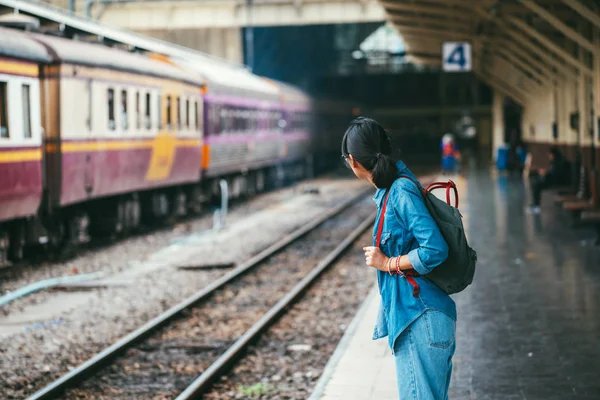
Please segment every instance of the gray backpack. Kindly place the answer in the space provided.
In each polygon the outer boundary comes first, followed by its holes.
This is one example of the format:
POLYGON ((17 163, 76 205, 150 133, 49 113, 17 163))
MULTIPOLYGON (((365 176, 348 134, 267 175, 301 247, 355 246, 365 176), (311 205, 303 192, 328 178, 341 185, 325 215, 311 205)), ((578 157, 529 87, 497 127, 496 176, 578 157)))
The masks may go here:
POLYGON ((462 221, 462 216, 458 209, 458 192, 454 181, 432 183, 424 189, 419 183, 406 176, 399 176, 415 183, 423 195, 425 205, 439 228, 441 233, 448 245, 448 258, 424 277, 434 283, 448 294, 460 292, 472 283, 475 271, 477 256, 476 252, 468 245, 462 221), (430 192, 436 189, 446 189, 446 202, 439 199, 430 192), (455 207, 450 206, 451 190, 455 192, 455 207))

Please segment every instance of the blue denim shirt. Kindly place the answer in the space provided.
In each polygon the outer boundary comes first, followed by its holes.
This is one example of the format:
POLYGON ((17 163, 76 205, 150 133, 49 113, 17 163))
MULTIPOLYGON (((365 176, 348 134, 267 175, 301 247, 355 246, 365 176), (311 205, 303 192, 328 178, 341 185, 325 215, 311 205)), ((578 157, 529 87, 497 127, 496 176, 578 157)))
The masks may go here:
MULTIPOLYGON (((398 178, 390 188, 380 246, 383 253, 390 257, 407 255, 416 272, 425 275, 447 259, 448 247, 437 226, 427 209, 421 193, 415 183, 403 178, 398 178)), ((420 285, 420 295, 416 299, 412 294, 412 287, 406 279, 395 274, 391 276, 386 272, 377 271, 381 303, 374 331, 373 340, 388 336, 389 345, 393 352, 395 341, 408 326, 427 310, 439 310, 456 321, 455 303, 448 295, 434 284, 422 277, 415 278, 420 285)), ((373 234, 373 242, 375 247, 377 228, 386 191, 380 188, 373 197, 379 211, 373 234)), ((416 178, 402 161, 397 161, 397 167, 400 175, 416 178)))

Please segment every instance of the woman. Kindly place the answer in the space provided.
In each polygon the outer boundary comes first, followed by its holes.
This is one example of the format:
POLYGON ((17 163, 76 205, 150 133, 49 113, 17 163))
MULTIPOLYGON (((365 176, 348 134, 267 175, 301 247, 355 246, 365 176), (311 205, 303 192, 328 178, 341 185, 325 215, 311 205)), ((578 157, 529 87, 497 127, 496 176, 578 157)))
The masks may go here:
POLYGON ((376 121, 366 118, 358 118, 351 123, 344 136, 342 143, 342 156, 358 178, 367 180, 378 189, 373 199, 379 208, 373 236, 374 246, 364 248, 367 265, 376 269, 381 297, 381 304, 374 332, 374 339, 386 337, 395 359, 399 395, 402 400, 409 399, 429 400, 447 399, 455 347, 455 329, 456 313, 454 301, 443 291, 423 276, 447 259, 448 247, 425 205, 415 177, 403 162, 394 157, 387 133, 376 121))

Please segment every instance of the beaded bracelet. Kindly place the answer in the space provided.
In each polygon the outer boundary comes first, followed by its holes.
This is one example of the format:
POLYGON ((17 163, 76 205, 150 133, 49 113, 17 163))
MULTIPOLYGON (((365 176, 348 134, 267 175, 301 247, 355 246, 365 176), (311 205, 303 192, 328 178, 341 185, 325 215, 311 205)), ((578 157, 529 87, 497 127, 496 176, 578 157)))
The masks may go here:
POLYGON ((398 275, 402 275, 402 273, 400 269, 400 258, 402 257, 398 256, 400 257, 396 257, 396 272, 398 275))

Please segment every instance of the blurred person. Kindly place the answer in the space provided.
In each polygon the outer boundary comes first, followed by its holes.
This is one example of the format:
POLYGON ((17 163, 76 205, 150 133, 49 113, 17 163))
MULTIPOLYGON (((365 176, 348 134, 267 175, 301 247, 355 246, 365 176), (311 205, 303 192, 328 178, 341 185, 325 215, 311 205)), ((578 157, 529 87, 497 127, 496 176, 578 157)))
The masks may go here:
POLYGON ((458 165, 457 161, 460 161, 460 153, 455 139, 453 135, 447 132, 442 138, 441 144, 442 158, 442 173, 456 173, 458 165))
POLYGON ((548 151, 548 155, 550 162, 548 169, 539 169, 535 172, 533 172, 531 177, 532 203, 528 209, 529 212, 535 214, 540 214, 540 209, 541 197, 542 191, 560 185, 568 184, 570 179, 570 164, 557 147, 551 147, 548 151))
POLYGON ((516 168, 517 172, 521 175, 523 174, 526 168, 527 160, 529 156, 526 145, 522 142, 517 145, 516 149, 517 163, 516 168))
POLYGON ((518 154, 518 148, 520 144, 519 134, 517 130, 513 128, 510 132, 508 146, 508 151, 507 168, 509 172, 519 171, 520 160, 518 154))
POLYGON ((377 190, 374 198, 379 214, 374 227, 374 246, 364 247, 366 265, 376 269, 381 300, 373 337, 377 339, 386 337, 395 359, 397 384, 400 398, 446 400, 451 377, 452 359, 455 349, 456 310, 454 301, 435 284, 420 276, 430 272, 447 259, 448 246, 425 205, 422 194, 416 184, 417 179, 404 163, 395 156, 386 131, 376 121, 366 118, 358 118, 349 125, 342 142, 342 156, 357 178, 369 181, 377 190))

